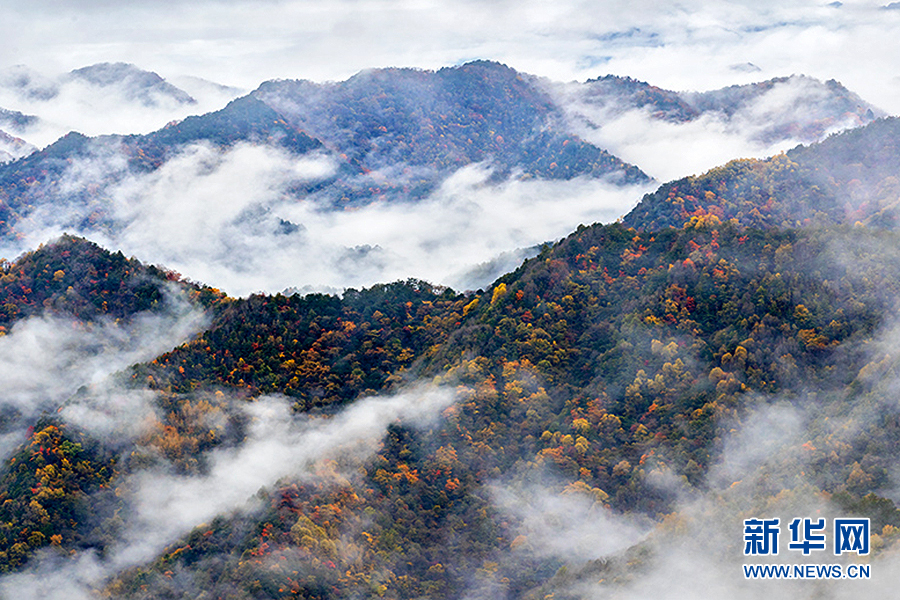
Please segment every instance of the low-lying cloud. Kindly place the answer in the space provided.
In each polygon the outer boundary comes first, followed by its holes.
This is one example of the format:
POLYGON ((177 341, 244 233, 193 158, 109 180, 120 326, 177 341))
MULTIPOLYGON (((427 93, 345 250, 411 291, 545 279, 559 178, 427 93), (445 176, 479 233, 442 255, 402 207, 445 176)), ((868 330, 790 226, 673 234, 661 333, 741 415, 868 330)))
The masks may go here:
POLYGON ((284 478, 300 479, 315 476, 316 462, 339 458, 343 462, 357 463, 374 453, 389 424, 399 421, 411 426, 431 424, 445 407, 453 403, 454 395, 451 390, 420 387, 388 397, 376 397, 359 400, 332 418, 292 416, 290 399, 275 397, 262 397, 244 408, 250 420, 249 434, 240 446, 214 451, 209 458, 210 468, 205 476, 190 477, 154 471, 139 472, 121 486, 130 491, 130 501, 133 511, 120 545, 113 550, 117 566, 126 566, 151 559, 166 545, 196 526, 215 517, 244 507, 257 491, 284 478))
MULTIPOLYGON (((5 458, 13 448, 23 441, 26 429, 42 411, 57 411, 81 386, 100 385, 111 375, 135 363, 148 360, 182 343, 201 329, 207 321, 204 313, 192 306, 175 291, 170 291, 167 296, 168 311, 139 314, 127 321, 102 320, 91 322, 78 322, 63 316, 45 316, 28 318, 15 324, 7 335, 0 337, 0 380, 4 381, 0 395, 0 408, 16 416, 6 423, 0 439, 0 458, 5 458)), ((136 408, 145 402, 141 398, 121 394, 110 397, 110 403, 103 408, 107 418, 116 421, 117 426, 130 422, 136 408)), ((101 427, 99 413, 85 414, 86 409, 72 406, 63 411, 73 411, 73 419, 88 428, 101 427), (77 418, 77 412, 92 418, 77 418)))
POLYGON ((258 505, 257 491, 286 478, 296 480, 319 478, 321 461, 335 460, 348 469, 345 477, 354 478, 355 468, 375 451, 389 424, 400 422, 412 427, 427 427, 435 424, 442 410, 454 402, 455 396, 451 389, 421 386, 410 388, 391 396, 362 399, 333 417, 313 417, 292 415, 290 399, 279 397, 263 397, 240 407, 250 421, 248 434, 239 446, 212 451, 208 458, 209 468, 204 475, 178 475, 160 468, 137 471, 117 483, 127 517, 117 542, 107 550, 102 559, 90 551, 64 560, 50 553, 43 554, 26 571, 0 579, 0 594, 13 594, 18 598, 91 598, 106 578, 124 569, 152 559, 168 545, 198 526, 221 514, 231 514, 254 510, 258 505))
POLYGON ((48 76, 21 65, 4 69, 0 66, 0 108, 18 111, 26 115, 37 117, 37 120, 12 132, 34 146, 43 148, 72 130, 91 136, 110 134, 143 134, 158 130, 168 123, 192 115, 202 114, 220 109, 233 99, 243 94, 246 90, 218 85, 195 77, 178 79, 190 90, 178 90, 181 96, 142 86, 140 81, 110 81, 103 85, 70 75, 48 76), (195 101, 186 103, 187 93, 195 101))
POLYGON ((570 487, 562 493, 557 492, 559 485, 547 479, 522 485, 494 485, 490 488, 493 501, 503 512, 514 517, 519 525, 517 546, 534 555, 580 562, 602 559, 626 550, 646 537, 650 530, 649 521, 637 517, 631 518, 615 513, 605 506, 602 499, 591 495, 590 491, 582 491, 570 487))
MULTIPOLYGON (((337 164, 327 153, 295 157, 273 147, 242 144, 226 150, 199 143, 188 147, 151 174, 128 174, 98 150, 94 156, 74 162, 60 185, 75 190, 100 177, 106 168, 119 179, 103 191, 113 225, 102 231, 74 231, 111 248, 166 267, 237 296, 262 291, 274 293, 290 288, 306 291, 333 291, 414 277, 460 289, 483 287, 524 255, 517 250, 560 239, 581 224, 615 221, 633 207, 650 186, 621 187, 598 179, 580 178, 568 181, 548 181, 513 177, 499 183, 491 181, 492 169, 484 164, 470 165, 449 176, 431 196, 418 202, 382 201, 347 210, 337 210, 314 194, 299 200, 290 188, 332 176, 337 164), (493 268, 472 269, 505 253, 507 259, 493 268)), ((93 208, 76 205, 67 212, 56 205, 36 210, 29 219, 21 251, 73 228, 93 208)))
MULTIPOLYGON (((570 126, 582 138, 641 168, 659 181, 668 181, 690 175, 699 174, 736 158, 766 158, 801 144, 816 141, 830 134, 860 125, 856 113, 840 115, 840 110, 847 110, 835 100, 834 93, 819 81, 805 77, 792 77, 776 83, 764 91, 739 103, 736 98, 727 101, 731 114, 709 109, 697 118, 684 122, 666 121, 651 113, 651 109, 623 109, 612 98, 601 104, 593 103, 584 98, 583 86, 577 84, 550 87, 568 115, 570 126)), ((698 95, 689 93, 682 96, 690 104, 697 100, 698 95)))

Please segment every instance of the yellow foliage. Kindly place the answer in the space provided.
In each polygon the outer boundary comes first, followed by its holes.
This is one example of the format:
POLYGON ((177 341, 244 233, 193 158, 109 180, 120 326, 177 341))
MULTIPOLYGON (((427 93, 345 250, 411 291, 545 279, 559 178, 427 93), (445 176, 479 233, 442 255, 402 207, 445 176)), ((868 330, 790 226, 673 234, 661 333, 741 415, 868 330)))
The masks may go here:
POLYGON ((491 306, 495 305, 498 300, 507 292, 507 288, 505 283, 501 283, 496 286, 493 292, 491 302, 491 306))

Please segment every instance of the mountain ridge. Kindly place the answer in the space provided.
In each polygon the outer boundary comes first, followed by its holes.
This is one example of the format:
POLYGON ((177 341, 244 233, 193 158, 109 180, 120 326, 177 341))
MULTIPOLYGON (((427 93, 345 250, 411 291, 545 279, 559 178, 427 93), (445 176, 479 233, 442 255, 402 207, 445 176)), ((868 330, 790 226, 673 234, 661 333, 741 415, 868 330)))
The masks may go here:
POLYGON ((819 143, 794 148, 786 153, 764 160, 736 160, 703 174, 688 177, 664 184, 656 192, 647 195, 622 221, 628 226, 651 230, 667 226, 682 227, 693 218, 702 218, 709 213, 722 220, 736 219, 740 224, 758 227, 774 225, 792 227, 813 223, 820 225, 854 222, 892 228, 898 223, 897 195, 900 191, 895 174, 900 165, 896 142, 900 129, 900 119, 890 117, 878 120, 864 127, 833 135, 819 143))
POLYGON ((106 62, 92 65, 70 71, 67 75, 68 79, 83 81, 100 88, 121 87, 127 98, 139 101, 146 105, 154 105, 162 98, 168 98, 180 104, 197 104, 197 101, 184 91, 166 81, 155 72, 143 70, 130 63, 110 63, 106 62))

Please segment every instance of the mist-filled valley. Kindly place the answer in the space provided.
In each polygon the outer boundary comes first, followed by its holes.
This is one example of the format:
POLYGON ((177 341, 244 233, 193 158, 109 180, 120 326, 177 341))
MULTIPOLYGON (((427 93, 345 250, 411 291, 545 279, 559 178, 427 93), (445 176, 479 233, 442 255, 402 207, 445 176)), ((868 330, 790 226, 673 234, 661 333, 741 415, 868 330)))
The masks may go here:
POLYGON ((700 91, 673 91, 623 75, 563 82, 486 59, 432 69, 375 67, 336 82, 271 78, 251 91, 196 78, 167 79, 129 63, 99 63, 50 76, 20 65, 0 73, 0 510, 0 597, 5 598, 776 598, 843 598, 889 594, 900 563, 898 352, 900 277, 900 121, 837 81, 796 74, 700 91), (838 533, 827 533, 828 553, 788 547, 788 523, 793 519, 867 519, 866 551, 838 553, 838 533), (746 577, 746 565, 825 565, 844 575, 866 565, 865 582, 843 577, 790 581, 746 577), (782 551, 748 557, 747 520, 781 518, 782 551))
POLYGON ((836 82, 793 76, 703 93, 673 92, 625 77, 564 84, 524 74, 496 62, 478 61, 440 70, 378 69, 362 72, 343 82, 269 81, 213 112, 184 117, 184 111, 200 105, 191 95, 153 73, 126 64, 98 64, 55 79, 42 78, 22 67, 7 74, 6 89, 13 97, 52 112, 71 86, 82 85, 84 110, 75 115, 108 115, 117 111, 90 100, 115 98, 123 119, 150 124, 154 120, 129 111, 156 111, 176 118, 160 129, 126 135, 110 128, 94 138, 72 131, 38 152, 25 140, 49 118, 9 111, 0 114, 0 125, 22 136, 22 158, 0 165, 0 246, 10 258, 68 231, 241 295, 263 291, 332 291, 413 277, 463 290, 483 288, 546 242, 558 241, 580 223, 611 222, 625 215, 644 194, 659 186, 653 177, 670 178, 708 169, 736 157, 764 157, 869 121, 884 114, 836 82))

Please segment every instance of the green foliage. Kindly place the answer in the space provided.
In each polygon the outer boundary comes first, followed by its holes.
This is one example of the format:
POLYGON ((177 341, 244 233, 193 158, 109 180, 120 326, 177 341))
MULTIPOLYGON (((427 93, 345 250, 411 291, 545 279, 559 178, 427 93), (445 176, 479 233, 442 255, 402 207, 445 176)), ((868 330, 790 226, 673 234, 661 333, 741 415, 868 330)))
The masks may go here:
POLYGON ((139 311, 154 309, 163 302, 163 287, 166 277, 163 272, 143 265, 137 260, 125 258, 121 253, 112 254, 85 240, 69 236, 64 236, 57 241, 21 257, 14 263, 0 264, 0 298, 3 304, 0 310, 0 324, 7 326, 20 318, 42 314, 46 310, 67 313, 85 321, 103 315, 115 318, 121 318, 139 311))
POLYGON ((254 296, 228 303, 209 330, 194 340, 135 370, 133 377, 138 383, 146 381, 154 388, 184 393, 205 385, 229 385, 249 395, 277 392, 296 398, 299 410, 341 404, 362 394, 371 394, 403 380, 405 370, 443 340, 461 316, 463 300, 449 292, 412 280, 408 282, 377 286, 363 291, 348 290, 342 298, 317 294, 305 296, 254 296))

